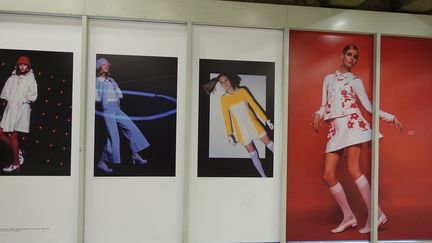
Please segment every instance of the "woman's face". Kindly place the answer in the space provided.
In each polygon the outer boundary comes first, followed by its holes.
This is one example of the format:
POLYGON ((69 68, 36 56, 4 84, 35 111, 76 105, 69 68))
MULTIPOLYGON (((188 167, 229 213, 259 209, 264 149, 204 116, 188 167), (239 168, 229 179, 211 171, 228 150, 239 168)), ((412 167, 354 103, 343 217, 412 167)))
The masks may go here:
POLYGON ((349 49, 343 54, 342 55, 342 65, 348 69, 349 70, 351 70, 356 64, 358 60, 359 54, 357 50, 353 49, 349 49))
POLYGON ((20 63, 18 66, 20 72, 23 73, 27 73, 28 71, 29 66, 26 64, 20 63))
POLYGON ((228 77, 223 75, 224 76, 219 77, 219 81, 223 88, 227 91, 231 89, 232 89, 232 85, 231 82, 228 77))
POLYGON ((107 73, 109 73, 110 66, 108 65, 110 64, 102 64, 100 67, 100 72, 104 74, 107 73))

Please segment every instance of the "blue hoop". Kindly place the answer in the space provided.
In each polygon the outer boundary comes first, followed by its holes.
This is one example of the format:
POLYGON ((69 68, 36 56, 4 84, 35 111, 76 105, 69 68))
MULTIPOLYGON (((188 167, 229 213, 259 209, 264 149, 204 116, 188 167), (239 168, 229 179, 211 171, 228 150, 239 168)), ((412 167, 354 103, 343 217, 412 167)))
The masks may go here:
MULTIPOLYGON (((103 112, 96 110, 94 114, 105 117, 109 117, 119 119, 129 119, 135 121, 146 121, 158 119, 169 116, 176 113, 176 109, 173 109, 168 111, 157 114, 145 116, 129 116, 123 117, 116 115, 106 114, 103 112)), ((171 101, 175 104, 177 102, 175 98, 169 96, 157 94, 146 92, 133 91, 127 90, 123 90, 122 93, 127 95, 131 95, 147 97, 156 98, 162 98, 171 101)))

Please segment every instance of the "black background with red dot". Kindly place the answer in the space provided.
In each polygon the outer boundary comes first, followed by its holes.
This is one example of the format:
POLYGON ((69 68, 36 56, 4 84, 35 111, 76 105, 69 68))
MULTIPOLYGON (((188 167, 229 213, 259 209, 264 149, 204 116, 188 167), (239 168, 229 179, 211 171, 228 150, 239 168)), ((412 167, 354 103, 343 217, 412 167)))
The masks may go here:
MULTIPOLYGON (((0 49, 0 88, 2 89, 6 81, 10 76, 15 67, 18 57, 23 55, 29 57, 38 87, 38 96, 36 101, 31 104, 31 112, 30 133, 19 133, 19 144, 24 156, 24 163, 19 173, 8 173, 0 170, 0 175, 45 175, 43 176, 58 175, 66 176, 70 175, 71 161, 72 86, 73 74, 73 53, 62 52, 15 50, 0 49)), ((11 152, 8 147, 0 143, 0 166, 5 167, 9 165, 11 161, 11 152)), ((0 100, 0 116, 2 116, 5 107, 7 103, 5 100, 0 100)))

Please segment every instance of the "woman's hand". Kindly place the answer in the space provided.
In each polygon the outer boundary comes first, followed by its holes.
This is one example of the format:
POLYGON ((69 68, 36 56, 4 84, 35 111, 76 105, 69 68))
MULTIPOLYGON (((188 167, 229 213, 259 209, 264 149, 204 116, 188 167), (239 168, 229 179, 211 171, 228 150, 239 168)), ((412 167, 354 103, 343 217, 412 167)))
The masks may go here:
POLYGON ((315 113, 314 113, 312 117, 312 121, 310 125, 318 134, 321 127, 321 116, 319 114, 315 113))
POLYGON ((274 128, 274 126, 270 120, 268 120, 270 119, 266 120, 266 123, 270 130, 273 130, 274 128))
POLYGON ((398 131, 402 134, 404 130, 402 123, 395 117, 393 121, 393 123, 398 131))
POLYGON ((229 144, 233 145, 234 147, 237 143, 237 141, 234 135, 232 134, 231 133, 228 137, 228 140, 229 144))

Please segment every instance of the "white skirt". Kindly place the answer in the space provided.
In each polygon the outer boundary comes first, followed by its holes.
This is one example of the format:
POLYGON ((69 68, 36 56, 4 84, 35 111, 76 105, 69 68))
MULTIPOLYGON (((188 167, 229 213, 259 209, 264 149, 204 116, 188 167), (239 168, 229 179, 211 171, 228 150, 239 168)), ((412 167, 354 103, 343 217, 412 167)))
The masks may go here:
MULTIPOLYGON (((329 125, 329 129, 327 137, 328 141, 326 147, 326 153, 336 151, 352 145, 363 143, 371 140, 371 127, 367 120, 359 113, 352 114, 330 120, 329 125)), ((380 133, 379 135, 380 139, 382 136, 380 133)))

